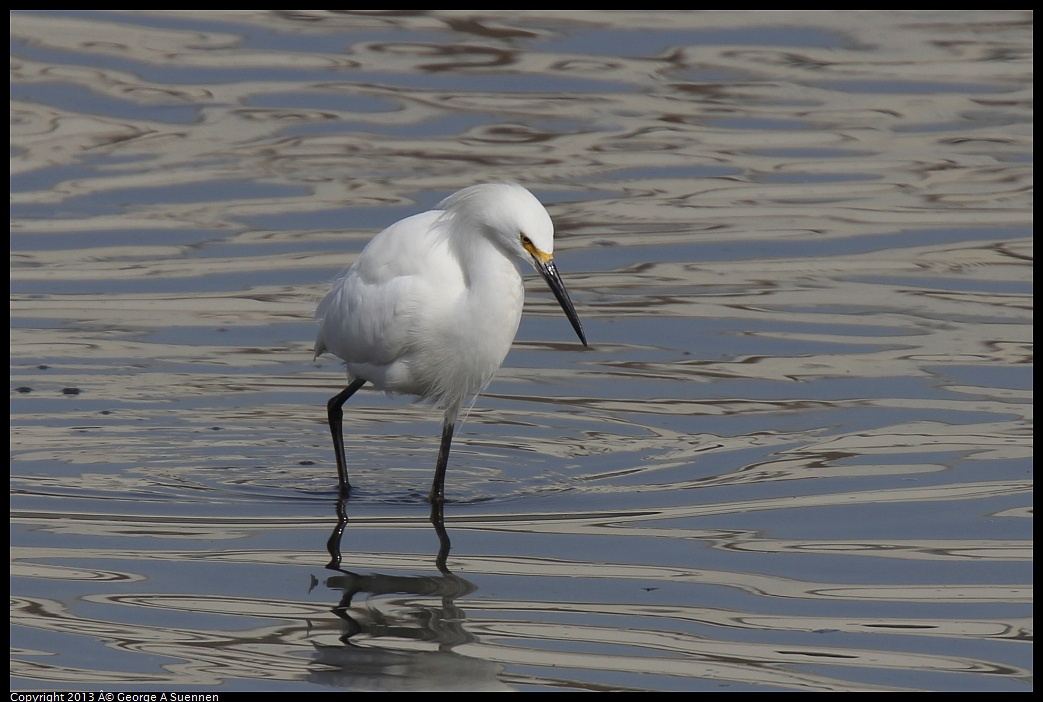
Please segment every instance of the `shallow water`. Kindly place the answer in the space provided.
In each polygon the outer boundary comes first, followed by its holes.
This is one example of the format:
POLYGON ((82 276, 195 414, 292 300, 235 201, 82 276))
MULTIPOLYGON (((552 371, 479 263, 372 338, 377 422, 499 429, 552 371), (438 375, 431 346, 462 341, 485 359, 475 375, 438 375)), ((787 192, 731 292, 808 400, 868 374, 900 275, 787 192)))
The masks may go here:
POLYGON ((1032 14, 1012 12, 816 13, 651 12, 345 13, 15 12, 11 16, 11 689, 140 690, 512 689, 517 690, 1032 690, 1032 14), (505 366, 461 426, 452 452, 442 535, 424 503, 438 446, 439 412, 367 391, 346 405, 346 437, 355 489, 346 509, 340 570, 328 569, 327 539, 338 523, 325 402, 345 381, 334 358, 311 359, 314 303, 376 230, 474 182, 506 179, 522 182, 546 203, 558 229, 557 260, 592 344, 583 351, 542 280, 528 275, 526 315, 505 366))

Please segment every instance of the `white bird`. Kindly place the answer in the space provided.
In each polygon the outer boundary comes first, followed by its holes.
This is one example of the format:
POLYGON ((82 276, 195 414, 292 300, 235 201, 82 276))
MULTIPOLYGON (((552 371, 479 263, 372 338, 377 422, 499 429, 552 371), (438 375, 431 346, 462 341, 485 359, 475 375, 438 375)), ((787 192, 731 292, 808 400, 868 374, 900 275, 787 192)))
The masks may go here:
POLYGON ((547 282, 584 346, 588 345, 580 322, 553 260, 554 226, 544 206, 526 189, 516 184, 486 184, 465 188, 442 201, 437 208, 396 222, 375 236, 347 272, 337 279, 315 312, 320 325, 314 348, 315 358, 327 351, 345 361, 349 384, 326 405, 343 496, 350 492, 342 432, 342 404, 367 382, 389 394, 410 394, 436 403, 445 410, 441 442, 429 501, 444 502, 444 477, 455 425, 463 404, 486 386, 502 363, 514 339, 522 314, 524 288, 516 263, 529 261, 547 282))

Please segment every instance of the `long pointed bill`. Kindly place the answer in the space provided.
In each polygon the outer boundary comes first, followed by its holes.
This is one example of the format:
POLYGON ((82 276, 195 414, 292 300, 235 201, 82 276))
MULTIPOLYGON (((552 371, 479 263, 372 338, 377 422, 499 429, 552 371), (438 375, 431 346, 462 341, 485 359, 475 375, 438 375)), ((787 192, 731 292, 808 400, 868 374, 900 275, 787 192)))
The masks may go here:
POLYGON ((533 265, 549 286, 585 348, 588 344, 583 329, 573 304, 551 257, 540 252, 540 254, 533 253, 533 265))

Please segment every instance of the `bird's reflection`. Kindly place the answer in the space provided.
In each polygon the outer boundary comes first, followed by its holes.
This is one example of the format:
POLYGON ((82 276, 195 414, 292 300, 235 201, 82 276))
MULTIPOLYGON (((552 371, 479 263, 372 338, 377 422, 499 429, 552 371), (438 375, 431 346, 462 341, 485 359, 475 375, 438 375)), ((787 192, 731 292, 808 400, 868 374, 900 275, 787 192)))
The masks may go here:
MULTIPOLYGON (((337 522, 327 542, 327 550, 332 558, 326 567, 332 570, 341 570, 342 557, 341 552, 341 543, 344 531, 348 521, 346 504, 348 499, 342 496, 336 502, 337 522)), ((452 575, 446 565, 451 543, 444 525, 444 504, 440 502, 434 502, 431 507, 430 520, 439 539, 440 547, 436 559, 436 568, 445 575, 452 575)))
POLYGON ((339 573, 326 580, 326 586, 341 593, 340 600, 331 610, 341 621, 340 646, 316 645, 316 662, 324 665, 312 675, 317 682, 341 688, 377 690, 423 689, 510 689, 499 681, 500 664, 455 653, 453 648, 477 641, 464 626, 465 614, 455 601, 477 590, 474 584, 450 572, 446 564, 451 544, 444 525, 442 503, 432 504, 431 522, 441 544, 435 562, 440 574, 429 576, 406 576, 375 573, 363 575, 342 568, 341 541, 348 522, 346 498, 337 500, 337 523, 326 543, 331 559, 326 567, 339 573), (384 608, 352 603, 361 594, 365 596, 404 595, 400 600, 383 599, 384 608), (410 596, 419 596, 423 602, 413 600, 410 596))

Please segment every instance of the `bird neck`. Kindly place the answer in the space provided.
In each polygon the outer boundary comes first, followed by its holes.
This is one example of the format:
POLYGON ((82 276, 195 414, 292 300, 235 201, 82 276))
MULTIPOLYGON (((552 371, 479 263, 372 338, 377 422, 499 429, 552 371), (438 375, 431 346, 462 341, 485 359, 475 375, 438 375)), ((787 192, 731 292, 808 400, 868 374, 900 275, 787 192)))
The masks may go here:
POLYGON ((521 278, 516 266, 508 254, 498 247, 489 237, 457 234, 456 236, 450 235, 449 242, 450 251, 459 263, 466 287, 471 290, 480 289, 487 289, 492 293, 502 290, 505 284, 514 281, 520 282, 521 278))

